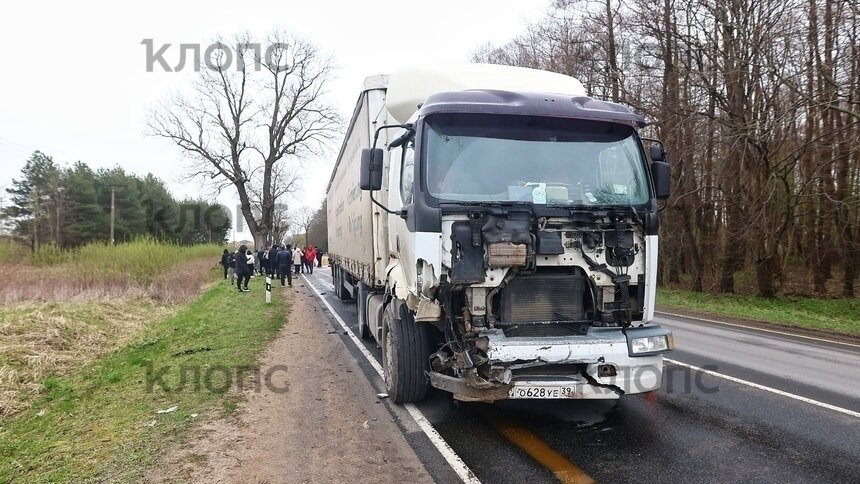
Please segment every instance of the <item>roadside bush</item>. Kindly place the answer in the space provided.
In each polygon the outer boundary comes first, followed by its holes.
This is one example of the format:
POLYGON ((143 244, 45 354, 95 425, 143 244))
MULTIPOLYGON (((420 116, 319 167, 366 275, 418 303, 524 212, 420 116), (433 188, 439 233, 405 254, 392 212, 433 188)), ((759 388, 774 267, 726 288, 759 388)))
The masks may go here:
MULTIPOLYGON (((38 267, 53 266, 67 262, 70 258, 72 254, 71 252, 53 244, 43 245, 29 255, 29 264, 38 267)), ((10 262, 16 262, 14 256, 7 261, 10 262)))

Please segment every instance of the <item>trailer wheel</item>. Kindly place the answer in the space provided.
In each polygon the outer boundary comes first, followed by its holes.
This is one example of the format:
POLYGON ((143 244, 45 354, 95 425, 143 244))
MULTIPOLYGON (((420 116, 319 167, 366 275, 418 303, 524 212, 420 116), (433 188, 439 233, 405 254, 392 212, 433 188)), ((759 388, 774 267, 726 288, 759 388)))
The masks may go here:
POLYGON ((360 325, 360 338, 363 339, 368 340, 372 339, 372 335, 370 331, 369 325, 365 322, 360 325))
POLYGON ((404 305, 391 303, 386 309, 383 315, 383 365, 386 389, 389 396, 396 403, 407 403, 418 402, 426 396, 429 386, 428 378, 430 349, 427 325, 415 322, 411 314, 404 305))
POLYGON ((371 339, 371 334, 368 321, 367 308, 367 301, 370 295, 370 287, 359 281, 356 300, 356 308, 358 316, 359 326, 359 334, 362 339, 371 339))
POLYGON ((345 276, 345 272, 342 268, 338 268, 337 272, 338 276, 334 281, 335 289, 336 294, 340 300, 345 301, 352 299, 351 293, 344 287, 343 283, 345 276))
POLYGON ((332 280, 334 288, 335 295, 339 298, 341 297, 341 293, 340 288, 341 286, 339 282, 339 266, 332 266, 332 280))

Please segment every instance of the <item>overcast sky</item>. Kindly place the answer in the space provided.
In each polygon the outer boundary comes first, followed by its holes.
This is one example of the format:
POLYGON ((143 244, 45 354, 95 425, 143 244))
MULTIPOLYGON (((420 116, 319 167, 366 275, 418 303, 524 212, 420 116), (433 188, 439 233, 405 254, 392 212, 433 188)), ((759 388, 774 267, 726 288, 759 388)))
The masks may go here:
MULTIPOLYGON (((7 187, 34 149, 42 150, 62 165, 81 160, 95 168, 118 165, 135 174, 151 172, 167 182, 174 195, 195 197, 207 195, 199 187, 179 181, 185 165, 177 149, 165 141, 145 136, 144 124, 148 111, 171 91, 181 91, 195 73, 189 68, 180 73, 165 72, 156 66, 154 72, 146 72, 146 48, 140 41, 151 38, 156 46, 173 44, 164 57, 175 67, 180 43, 210 44, 213 38, 247 31, 259 39, 276 27, 299 34, 333 55, 339 68, 331 87, 331 100, 348 120, 363 79, 370 74, 387 73, 400 66, 432 62, 466 62, 471 52, 487 42, 500 43, 511 39, 544 13, 549 0, 435 0, 431 2, 384 0, 341 1, 289 0, 254 2, 193 1, 103 2, 47 2, 33 1, 5 2, 0 17, 0 40, 4 53, 0 70, 0 186, 7 187)), ((335 155, 308 163, 301 203, 314 206, 322 201, 335 155)), ((236 203, 232 193, 220 196, 218 201, 232 206, 236 203)))

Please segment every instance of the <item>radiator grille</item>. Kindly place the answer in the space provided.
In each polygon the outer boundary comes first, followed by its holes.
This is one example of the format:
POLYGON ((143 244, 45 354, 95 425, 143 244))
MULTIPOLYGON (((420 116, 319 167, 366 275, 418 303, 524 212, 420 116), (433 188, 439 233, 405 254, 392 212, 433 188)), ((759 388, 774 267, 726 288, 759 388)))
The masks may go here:
POLYGON ((506 337, 556 337, 586 335, 588 326, 584 327, 580 324, 572 324, 566 323, 548 324, 522 323, 520 324, 502 325, 506 337))
POLYGON ((501 324, 551 322, 559 322, 582 321, 585 317, 583 303, 585 287, 584 277, 570 274, 537 274, 539 275, 520 276, 513 278, 501 292, 501 324))

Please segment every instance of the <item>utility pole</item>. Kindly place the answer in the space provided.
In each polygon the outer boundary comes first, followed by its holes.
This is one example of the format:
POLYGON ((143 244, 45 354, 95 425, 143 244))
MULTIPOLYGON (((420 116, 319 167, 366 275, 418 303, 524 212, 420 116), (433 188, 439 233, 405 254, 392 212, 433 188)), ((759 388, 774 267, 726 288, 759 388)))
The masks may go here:
POLYGON ((33 250, 36 251, 39 249, 39 236, 38 232, 39 226, 39 217, 41 208, 40 205, 41 194, 37 188, 33 193, 33 203, 34 207, 33 214, 33 250))
POLYGON ((59 247, 61 244, 61 224, 60 220, 61 212, 61 197, 65 190, 64 187, 57 186, 56 191, 56 213, 55 217, 56 225, 56 245, 59 247))
POLYGON ((111 190, 111 202, 110 225, 110 244, 113 245, 115 244, 115 216, 116 208, 115 197, 116 187, 112 185, 111 190))

